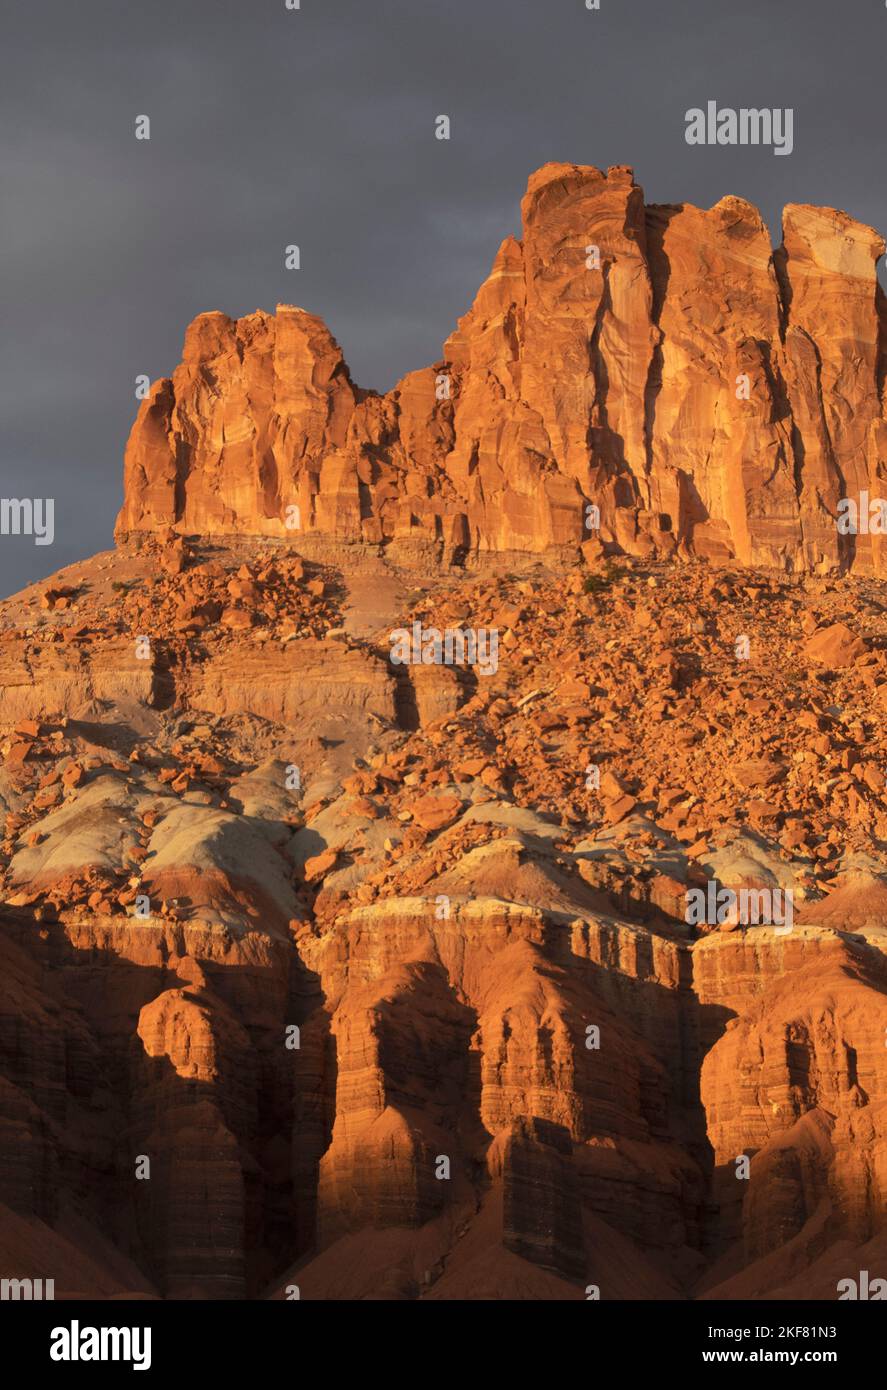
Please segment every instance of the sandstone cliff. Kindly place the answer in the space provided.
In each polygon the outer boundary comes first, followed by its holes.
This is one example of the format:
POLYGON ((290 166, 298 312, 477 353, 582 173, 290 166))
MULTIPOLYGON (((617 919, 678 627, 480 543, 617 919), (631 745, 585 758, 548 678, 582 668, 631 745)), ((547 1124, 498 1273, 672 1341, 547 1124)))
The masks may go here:
POLYGON ((221 312, 201 314, 187 330, 182 364, 144 400, 129 441, 118 535, 174 529, 184 534, 278 536, 327 559, 360 540, 410 564, 479 562, 492 552, 572 557, 584 540, 640 557, 693 554, 792 571, 883 570, 881 534, 839 534, 838 501, 884 493, 887 449, 882 405, 885 307, 874 269, 885 243, 875 231, 832 209, 787 206, 781 246, 775 251, 759 213, 739 197, 725 197, 708 212, 688 205, 647 206, 630 169, 548 164, 531 176, 522 205, 523 238, 503 241, 488 278, 433 366, 412 372, 384 396, 355 387, 337 344, 319 317, 288 305, 233 321, 221 312), (589 531, 587 506, 597 507, 601 524, 589 531))
POLYGON ((843 1281, 887 1278, 887 611, 877 534, 839 535, 838 500, 881 486, 882 301, 873 270, 882 242, 839 212, 789 207, 779 252, 750 205, 728 197, 712 209, 646 207, 629 171, 549 165, 529 180, 522 241, 508 240, 441 360, 382 397, 356 389, 324 324, 297 308, 239 320, 204 314, 188 329, 184 364, 144 402, 130 442, 117 547, 0 603, 0 1275, 55 1279, 58 1297, 504 1299, 835 1298, 843 1281), (494 665, 392 662, 392 629, 496 631, 494 665), (693 920, 689 897, 727 889, 794 903, 793 920, 693 920))

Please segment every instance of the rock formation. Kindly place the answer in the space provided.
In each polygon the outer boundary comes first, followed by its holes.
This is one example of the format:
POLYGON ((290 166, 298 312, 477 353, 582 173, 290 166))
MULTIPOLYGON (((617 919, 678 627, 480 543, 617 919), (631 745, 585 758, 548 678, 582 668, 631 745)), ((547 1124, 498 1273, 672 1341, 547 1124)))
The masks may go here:
POLYGON ((754 209, 732 197, 711 210, 645 207, 628 171, 549 166, 530 179, 521 244, 509 240, 441 361, 382 398, 356 390, 324 325, 298 309, 238 321, 206 314, 189 329, 183 366, 144 403, 130 443, 118 549, 70 567, 0 606, 0 1274, 56 1280, 57 1297, 503 1299, 836 1298, 841 1280, 887 1277, 887 609, 874 535, 842 536, 833 525, 840 497, 877 486, 881 412, 876 237, 839 214, 792 207, 776 255, 754 209), (392 662, 392 632, 496 633, 495 658, 392 662), (689 911, 724 894, 757 905, 753 915, 689 911), (584 530, 586 504, 600 506, 600 533, 584 530))
POLYGON ((738 197, 726 197, 708 211, 682 204, 646 206, 630 169, 548 164, 531 176, 522 205, 523 237, 504 241, 485 282, 434 366, 412 372, 384 396, 354 386, 339 348, 320 318, 290 305, 234 321, 219 312, 200 315, 187 330, 182 364, 145 399, 129 440, 119 536, 172 529, 184 534, 289 538, 318 557, 334 557, 347 543, 371 543, 399 562, 474 564, 497 552, 569 557, 591 536, 609 549, 644 558, 675 553, 795 572, 882 571, 880 529, 838 530, 840 499, 879 498, 887 471, 883 399, 885 306, 874 268, 885 244, 875 231, 832 209, 787 206, 781 246, 775 251, 758 211, 738 197))

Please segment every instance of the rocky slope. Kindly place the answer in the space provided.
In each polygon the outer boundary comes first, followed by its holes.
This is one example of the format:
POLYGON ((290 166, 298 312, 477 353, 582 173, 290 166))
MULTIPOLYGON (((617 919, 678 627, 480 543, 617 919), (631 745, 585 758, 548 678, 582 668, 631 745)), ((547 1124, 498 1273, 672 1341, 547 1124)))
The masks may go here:
POLYGON ((885 243, 875 231, 832 209, 792 205, 785 209, 782 245, 775 251, 757 209, 733 196, 705 211, 685 204, 646 206, 630 169, 548 164, 531 176, 522 205, 523 238, 505 240, 477 297, 433 366, 414 371, 384 396, 354 386, 338 345, 320 318, 287 304, 234 321, 221 313, 202 314, 187 330, 182 364, 143 401, 126 456, 126 499, 118 521, 119 536, 173 529, 186 534, 290 537, 317 558, 336 558, 357 541, 379 547, 398 563, 479 563, 495 553, 528 552, 567 562, 590 536, 588 506, 596 507, 594 541, 644 559, 677 552, 796 572, 884 571, 881 533, 841 534, 836 526, 841 499, 881 498, 887 465, 883 401, 885 304, 874 270, 885 243))
POLYGON ((887 607, 879 580, 768 577, 703 565, 634 561, 559 575, 540 568, 473 579, 321 569, 277 543, 170 542, 123 546, 6 602, 0 643, 2 864, 3 1269, 55 1278, 60 1292, 105 1295, 358 1297, 586 1298, 721 1296, 835 1297, 836 1281, 884 1263, 887 882, 883 870, 887 607), (442 628, 467 618, 501 632, 498 671, 390 665, 389 630, 416 620, 442 628), (687 926, 686 891, 708 882, 793 889, 797 911, 793 928, 687 926), (749 658, 736 657, 736 633, 748 636, 749 658))
POLYGON ((356 391, 324 326, 295 309, 238 322, 205 315, 189 331, 185 365, 143 406, 130 443, 118 546, 0 604, 0 1274, 55 1279, 57 1297, 504 1299, 836 1298, 841 1280, 887 1278, 887 599, 872 535, 851 554, 834 528, 835 497, 878 478, 879 376, 875 235, 833 213, 788 209, 784 249, 774 257, 754 210, 732 198, 712 210, 645 208, 629 174, 549 166, 530 181, 523 244, 509 242, 441 364, 381 398, 356 391), (492 661, 393 663, 393 631, 496 633, 492 661), (728 888, 795 905, 760 922, 689 918, 691 895, 728 888), (585 502, 601 505, 600 534, 583 532, 585 502), (730 381, 746 369, 756 386, 741 404, 730 381), (598 240, 605 270, 585 270, 585 246, 598 240), (437 402, 438 375, 457 387, 437 402))

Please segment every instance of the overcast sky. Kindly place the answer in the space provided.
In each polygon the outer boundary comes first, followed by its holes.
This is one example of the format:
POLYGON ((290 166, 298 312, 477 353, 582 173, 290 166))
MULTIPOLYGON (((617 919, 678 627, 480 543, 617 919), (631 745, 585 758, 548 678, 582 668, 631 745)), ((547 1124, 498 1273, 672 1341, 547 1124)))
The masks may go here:
POLYGON ((547 160, 632 165, 649 201, 711 204, 731 192, 761 206, 776 243, 784 202, 833 204, 887 232, 885 69, 887 10, 881 0, 606 0, 593 12, 580 0, 303 0, 297 12, 268 0, 0 0, 0 243, 3 302, 0 497, 55 497, 55 545, 0 535, 0 595, 109 545, 121 493, 122 451, 136 410, 135 376, 167 376, 178 362, 185 325, 197 312, 218 308, 233 316, 291 301, 321 315, 332 328, 359 385, 387 390, 407 371, 435 360, 458 315, 466 311, 502 237, 518 229, 518 207, 529 172, 547 160), (785 158, 766 147, 698 147, 685 144, 685 111, 713 99, 723 106, 794 108, 794 150, 785 158), (284 269, 284 247, 301 246, 301 270, 284 269), (433 138, 438 114, 451 117, 450 142, 433 138), (135 140, 135 118, 151 117, 151 141, 135 140))

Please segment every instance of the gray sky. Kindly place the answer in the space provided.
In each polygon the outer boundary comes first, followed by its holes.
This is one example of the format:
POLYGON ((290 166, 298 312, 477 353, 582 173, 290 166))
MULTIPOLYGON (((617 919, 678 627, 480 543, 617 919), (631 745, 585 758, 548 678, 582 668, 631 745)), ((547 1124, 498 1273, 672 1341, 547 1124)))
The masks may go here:
POLYGON ((3 0, 0 63, 0 282, 3 301, 0 497, 55 497, 56 543, 38 548, 31 538, 0 536, 0 595, 108 545, 120 500, 123 448, 136 408, 134 378, 167 376, 178 362, 185 325, 197 312, 218 308, 234 316, 292 301, 322 316, 338 339, 357 383, 387 390, 407 371, 432 361, 487 271, 501 237, 518 229, 518 206, 529 172, 547 160, 633 165, 649 202, 713 203, 730 192, 759 205, 778 243, 780 210, 787 201, 833 204, 887 232, 884 85, 887 9, 879 0, 603 0, 594 12, 581 0, 304 0, 296 13, 271 0, 3 0), (696 147, 684 141, 684 111, 712 99, 724 106, 794 108, 794 151, 782 158, 766 147, 696 147), (445 112, 453 122, 450 142, 434 139, 434 119, 445 112), (284 246, 301 245, 301 271, 284 269, 284 246), (135 140, 135 117, 151 116, 151 141, 135 140))

